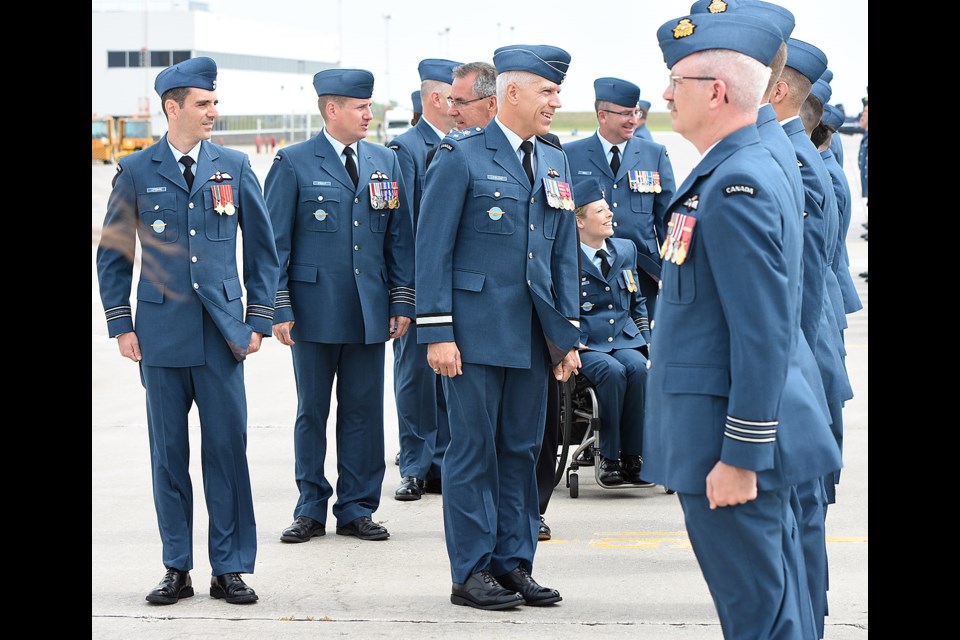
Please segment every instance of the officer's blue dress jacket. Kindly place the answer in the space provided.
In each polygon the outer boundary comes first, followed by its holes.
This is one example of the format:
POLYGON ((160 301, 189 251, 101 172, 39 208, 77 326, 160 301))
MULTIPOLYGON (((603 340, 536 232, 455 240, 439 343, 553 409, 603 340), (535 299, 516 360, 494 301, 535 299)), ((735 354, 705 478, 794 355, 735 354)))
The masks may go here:
POLYGON ((120 159, 109 200, 97 260, 100 293, 111 338, 136 329, 144 365, 163 367, 191 367, 205 364, 202 323, 203 310, 207 311, 238 360, 243 360, 253 331, 271 336, 275 290, 279 270, 270 219, 263 203, 260 184, 245 153, 202 141, 192 188, 188 191, 181 167, 172 153, 165 134, 159 143, 120 159), (137 288, 136 327, 132 318, 130 300, 136 234, 140 239, 142 268, 137 288), (235 214, 217 214, 211 186, 231 186, 235 214), (237 265, 238 227, 241 231, 244 271, 242 285, 237 265), (247 295, 246 320, 242 298, 245 286, 247 295))
POLYGON ((842 167, 844 158, 842 141, 839 134, 832 136, 831 140, 830 149, 836 159, 838 164, 842 167))
POLYGON ((652 135, 645 123, 635 128, 634 138, 635 137, 651 141, 653 141, 652 135))
POLYGON ((758 111, 757 127, 762 145, 769 151, 788 179, 792 192, 796 201, 797 211, 803 212, 804 194, 803 180, 800 172, 794 147, 783 128, 778 121, 775 110, 770 103, 765 103, 758 111))
POLYGON ((581 342, 591 350, 608 353, 614 350, 641 347, 649 342, 649 321, 644 297, 636 286, 630 291, 629 283, 637 284, 638 278, 636 267, 636 247, 630 240, 612 237, 606 240, 613 249, 611 268, 606 278, 591 259, 581 259, 580 298, 580 316, 581 342), (630 272, 629 281, 626 272, 630 272))
POLYGON ((387 147, 395 151, 397 155, 405 182, 407 199, 407 210, 412 212, 412 221, 414 232, 419 218, 420 201, 422 197, 426 167, 426 159, 429 152, 441 141, 435 131, 425 119, 421 118, 416 125, 393 139, 387 147))
POLYGON ((666 206, 674 193, 675 183, 672 167, 668 157, 666 147, 660 144, 635 137, 628 140, 624 148, 618 173, 614 177, 599 137, 599 131, 590 137, 567 143, 564 149, 567 155, 575 182, 592 178, 599 178, 605 195, 605 199, 615 215, 614 226, 617 237, 632 240, 638 248, 638 267, 655 277, 659 277, 660 267, 659 245, 664 238, 666 206), (629 184, 629 171, 659 171, 662 192, 658 193, 644 193, 631 191, 629 184))
POLYGON ((864 131, 858 154, 858 165, 860 173, 861 182, 862 198, 868 198, 868 131, 864 131))
POLYGON ((827 245, 825 228, 830 218, 838 218, 835 199, 828 199, 825 185, 832 184, 817 150, 806 133, 800 118, 796 117, 781 124, 794 147, 804 187, 804 226, 803 295, 801 317, 801 326, 811 348, 816 344, 820 314, 827 299, 826 294, 827 245))
POLYGON ((668 209, 696 218, 686 259, 681 265, 664 261, 656 322, 651 338, 644 437, 644 477, 680 492, 705 494, 705 477, 718 461, 757 472, 760 490, 779 488, 821 476, 838 468, 840 455, 824 414, 802 372, 799 357, 800 272, 803 239, 802 220, 796 215, 786 177, 761 145, 756 127, 751 124, 721 139, 696 166, 678 190, 668 209))
POLYGON ((383 146, 360 140, 357 149, 359 183, 355 189, 340 158, 321 130, 317 137, 279 150, 265 181, 265 198, 273 224, 281 270, 276 296, 275 323, 294 320, 293 339, 332 344, 355 342, 356 327, 362 326, 364 344, 384 342, 389 338, 388 319, 393 316, 415 317, 413 241, 405 187, 396 154, 383 146), (371 203, 371 176, 379 171, 390 181, 400 183, 400 208, 374 209, 371 203))
POLYGON ((843 313, 848 314, 853 313, 863 308, 862 304, 850 274, 850 262, 846 244, 846 239, 852 216, 852 208, 851 193, 848 180, 842 167, 831 148, 821 152, 821 156, 833 182, 833 186, 837 201, 839 216, 839 235, 836 251, 833 262, 833 267, 838 279, 843 299, 843 313))
POLYGON ((539 137, 535 146, 537 165, 534 184, 531 188, 516 153, 495 121, 483 129, 449 133, 443 140, 431 164, 421 207, 416 239, 417 327, 419 343, 456 341, 463 362, 503 367, 530 368, 530 327, 536 312, 554 365, 579 342, 578 245, 573 211, 553 208, 546 202, 543 179, 555 172, 555 180, 570 183, 570 173, 565 153, 539 137))

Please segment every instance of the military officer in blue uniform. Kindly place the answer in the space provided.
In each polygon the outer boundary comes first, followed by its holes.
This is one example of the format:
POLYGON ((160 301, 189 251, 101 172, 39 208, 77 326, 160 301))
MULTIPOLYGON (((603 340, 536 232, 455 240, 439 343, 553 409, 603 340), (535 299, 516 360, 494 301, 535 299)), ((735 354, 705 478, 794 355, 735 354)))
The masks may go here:
POLYGON ((139 363, 141 381, 145 387, 154 497, 167 572, 160 584, 145 597, 154 604, 171 604, 195 594, 189 572, 193 567, 193 491, 189 470, 188 413, 193 402, 199 409, 205 497, 209 516, 208 551, 212 572, 210 595, 234 603, 250 603, 259 598, 239 575, 254 572, 257 538, 246 452, 247 417, 243 360, 259 350, 263 336, 270 336, 276 284, 279 270, 270 221, 258 181, 245 154, 209 142, 217 115, 217 64, 211 57, 196 57, 162 70, 154 81, 169 128, 158 143, 119 161, 97 255, 99 285, 110 337, 117 337, 121 355, 139 363), (136 238, 140 237, 142 270, 137 288, 136 323, 132 317, 130 299, 136 238), (239 228, 244 259, 242 282, 236 261, 239 228), (246 316, 241 298, 246 287, 246 316))
MULTIPOLYGON (((830 148, 841 167, 843 166, 843 147, 839 136, 835 137, 831 136, 830 143, 830 148)), ((829 85, 832 81, 834 74, 832 70, 827 68, 821 76, 821 79, 829 85)), ((842 105, 841 104, 840 114, 843 117, 842 105)))
MULTIPOLYGON (((814 119, 819 121, 819 116, 811 117, 805 122, 801 117, 802 109, 813 87, 827 67, 827 57, 820 49, 809 43, 791 37, 787 41, 787 61, 770 100, 778 119, 794 148, 804 187, 803 295, 801 301, 801 328, 815 356, 821 375, 830 415, 831 428, 838 444, 842 441, 842 403, 853 395, 842 361, 842 345, 833 307, 840 290, 829 264, 839 225, 839 216, 831 181, 822 159, 809 137, 814 119)), ((825 540, 826 491, 821 479, 798 484, 796 488, 800 504, 800 528, 815 619, 821 637, 827 607, 826 602, 827 564, 825 540)), ((832 477, 840 466, 824 475, 832 477)))
POLYGON ((429 169, 416 238, 418 341, 428 345, 428 362, 443 378, 451 435, 444 461, 444 528, 451 569, 453 603, 488 610, 560 602, 559 591, 541 586, 531 577, 539 522, 535 465, 543 434, 548 367, 560 381, 568 379, 579 366, 577 245, 569 167, 563 151, 542 139, 561 103, 558 95, 571 58, 566 51, 550 45, 511 45, 496 49, 493 60, 497 73, 498 114, 485 129, 451 133, 442 141, 429 169))
POLYGON ((653 486, 641 478, 645 386, 647 374, 645 353, 649 339, 649 323, 645 302, 637 284, 639 276, 636 270, 636 246, 629 240, 614 237, 614 215, 607 204, 598 177, 577 182, 574 189, 576 220, 580 236, 581 260, 580 283, 581 372, 595 386, 600 411, 598 479, 601 484, 611 486, 627 483, 635 485, 653 486))
POLYGON ((411 98, 414 116, 411 120, 411 126, 416 126, 422 116, 423 110, 421 94, 420 90, 416 90, 411 93, 411 98))
POLYGON ((839 139, 835 134, 844 123, 844 113, 832 104, 825 104, 821 125, 826 131, 828 148, 818 146, 825 165, 831 177, 837 201, 840 221, 838 233, 837 252, 834 258, 833 267, 840 285, 843 299, 843 312, 848 315, 862 309, 863 306, 849 271, 850 263, 846 242, 852 215, 852 193, 840 160, 836 156, 833 141, 839 139))
POLYGON ((648 140, 653 141, 652 135, 646 124, 650 109, 652 105, 650 101, 640 99, 638 102, 638 110, 637 125, 634 136, 648 140))
POLYGON ((666 206, 673 194, 675 185, 672 167, 665 146, 634 136, 637 121, 640 87, 619 78, 605 77, 594 80, 598 129, 593 136, 568 143, 565 147, 575 182, 591 178, 599 178, 604 192, 615 215, 615 232, 618 237, 632 240, 637 248, 640 290, 646 301, 648 314, 654 318, 660 266, 659 246, 664 238, 666 206))
POLYGON ((313 80, 325 126, 316 137, 279 151, 265 181, 265 197, 271 216, 281 268, 273 333, 281 343, 291 346, 298 394, 298 408, 294 431, 297 483, 300 494, 294 513, 295 522, 281 533, 283 542, 305 542, 324 533, 332 487, 325 476, 326 426, 334 378, 337 382, 337 498, 333 508, 338 534, 356 536, 363 540, 384 540, 390 536, 386 528, 370 519, 378 507, 384 473, 383 406, 385 341, 403 336, 416 310, 413 283, 413 235, 406 189, 397 156, 390 149, 365 141, 370 120, 374 76, 364 69, 335 69, 319 71, 313 80))
MULTIPOLYGON (((862 100, 863 109, 860 115, 859 124, 863 131, 863 135, 858 152, 858 166, 860 175, 861 189, 861 193, 865 207, 865 212, 868 211, 868 96, 864 96, 862 100)), ((867 278, 866 272, 862 272, 861 276, 867 278)), ((863 235, 864 239, 867 239, 866 234, 863 235)))
MULTIPOLYGON (((399 429, 401 482, 395 491, 395 498, 404 502, 421 499, 427 481, 435 485, 442 479, 441 464, 450 435, 440 379, 426 362, 426 345, 417 344, 416 328, 412 326, 403 337, 394 341, 394 385, 399 429)), ((427 155, 454 126, 454 120, 448 113, 447 98, 451 93, 452 70, 461 63, 449 60, 429 58, 421 61, 417 67, 421 79, 422 115, 416 126, 393 139, 388 147, 396 152, 407 191, 407 210, 411 212, 411 223, 415 235, 425 177, 427 155)))
POLYGON ((827 420, 801 370, 799 328, 803 231, 787 178, 761 144, 755 122, 771 63, 784 39, 773 22, 746 15, 704 13, 673 19, 660 27, 657 36, 671 75, 664 97, 671 113, 672 126, 705 155, 679 188, 669 207, 670 216, 663 251, 662 288, 651 338, 644 437, 644 477, 678 491, 691 543, 716 605, 725 638, 814 638, 816 633, 791 495, 793 484, 816 479, 839 466, 839 454, 827 420))

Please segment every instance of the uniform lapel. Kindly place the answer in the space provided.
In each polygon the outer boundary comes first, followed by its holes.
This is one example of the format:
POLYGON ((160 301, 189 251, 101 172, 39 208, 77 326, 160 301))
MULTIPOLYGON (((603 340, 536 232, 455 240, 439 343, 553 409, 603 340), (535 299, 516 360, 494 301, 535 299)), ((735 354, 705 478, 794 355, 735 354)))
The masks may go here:
POLYGON ((177 159, 170 150, 170 146, 167 140, 167 133, 163 137, 159 142, 153 146, 153 152, 152 161, 159 163, 158 173, 186 192, 187 190, 186 182, 177 159))
POLYGON ((591 162, 605 175, 611 179, 615 178, 605 154, 597 131, 594 135, 591 146, 588 150, 591 162))
POLYGON ((219 158, 219 152, 215 150, 212 144, 203 140, 198 157, 197 169, 191 191, 191 197, 207 184, 208 180, 217 170, 216 163, 219 158))
MULTIPOLYGON (((320 164, 325 173, 334 178, 340 182, 351 191, 355 191, 353 183, 346 171, 343 163, 325 135, 322 132, 317 135, 315 147, 315 154, 320 160, 320 164)), ((358 164, 358 174, 361 172, 358 164)))
POLYGON ((485 135, 487 148, 495 151, 494 161, 517 180, 522 185, 530 184, 528 180, 515 150, 511 148, 509 142, 498 124, 492 122, 485 130, 485 135))

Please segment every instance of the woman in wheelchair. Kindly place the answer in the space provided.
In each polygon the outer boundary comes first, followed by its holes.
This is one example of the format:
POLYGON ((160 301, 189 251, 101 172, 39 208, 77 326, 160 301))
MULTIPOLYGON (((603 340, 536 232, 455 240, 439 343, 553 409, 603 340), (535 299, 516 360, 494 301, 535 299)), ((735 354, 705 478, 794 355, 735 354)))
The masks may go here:
POLYGON ((576 220, 581 240, 580 318, 582 374, 594 385, 599 402, 601 419, 598 479, 603 485, 631 484, 653 486, 641 478, 645 385, 647 370, 647 345, 650 333, 645 300, 637 285, 637 249, 631 240, 614 238, 613 213, 606 202, 599 180, 592 178, 575 183, 576 220))

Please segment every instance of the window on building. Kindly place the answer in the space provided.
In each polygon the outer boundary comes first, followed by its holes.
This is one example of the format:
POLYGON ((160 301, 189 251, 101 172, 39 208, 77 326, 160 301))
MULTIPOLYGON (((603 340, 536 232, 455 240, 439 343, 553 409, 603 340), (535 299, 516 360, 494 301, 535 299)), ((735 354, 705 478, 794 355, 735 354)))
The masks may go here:
POLYGON ((140 67, 144 66, 143 62, 141 58, 141 51, 128 51, 128 60, 127 67, 140 67))
POLYGON ((181 62, 185 61, 191 58, 191 51, 172 51, 172 64, 177 64, 181 62))
POLYGON ((167 67, 171 65, 171 51, 150 51, 150 67, 167 67))
POLYGON ((124 51, 108 51, 108 67, 127 67, 127 53, 124 51))

